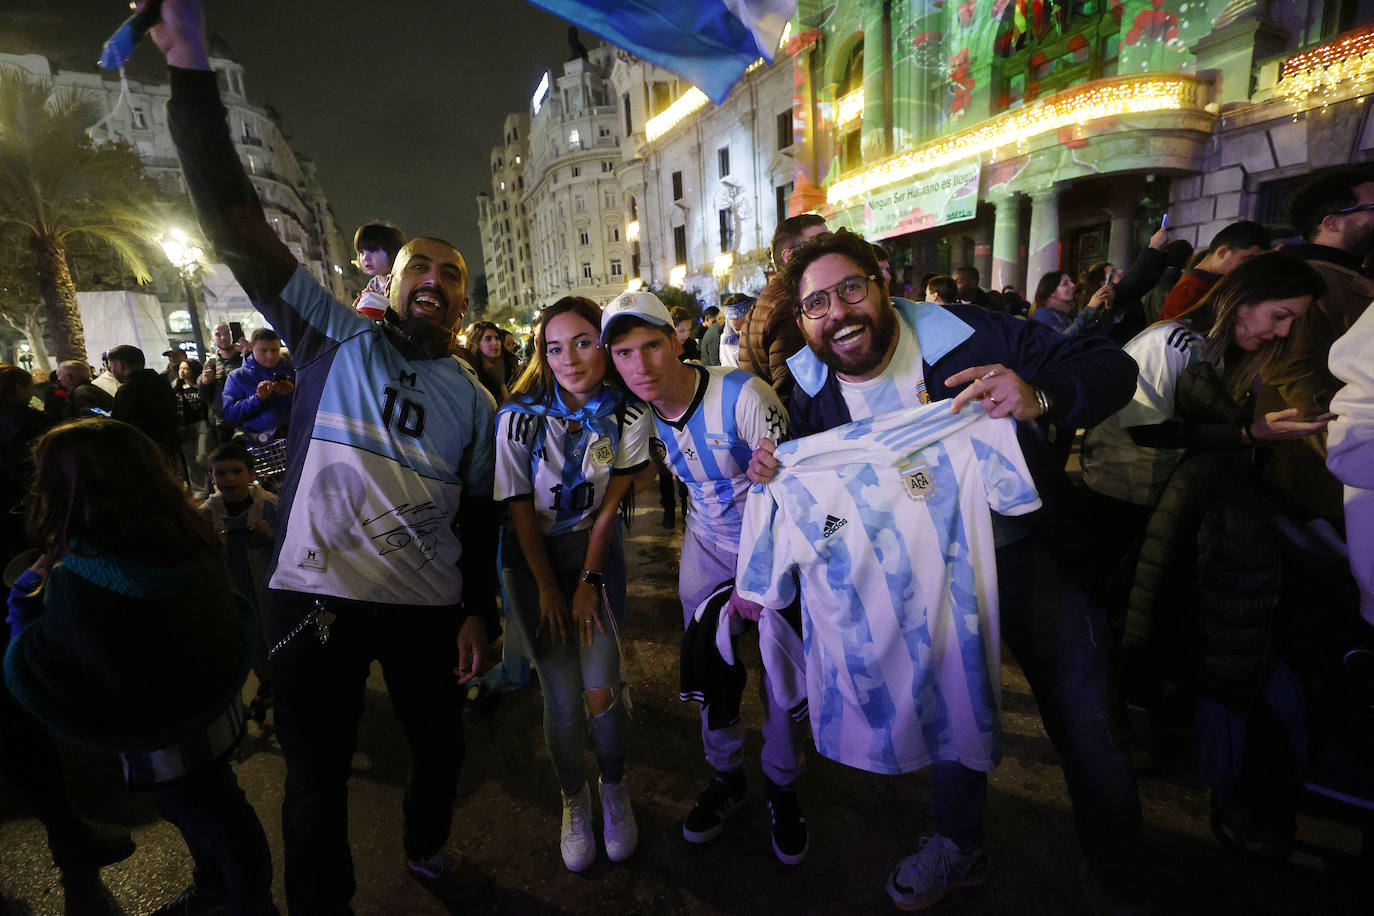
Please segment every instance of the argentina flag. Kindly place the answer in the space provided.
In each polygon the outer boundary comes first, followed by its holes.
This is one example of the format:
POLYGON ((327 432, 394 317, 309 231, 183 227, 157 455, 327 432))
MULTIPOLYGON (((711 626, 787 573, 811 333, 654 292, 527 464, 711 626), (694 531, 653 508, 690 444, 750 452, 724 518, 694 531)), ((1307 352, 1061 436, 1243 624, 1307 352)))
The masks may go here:
POLYGON ((782 33, 796 8, 796 0, 687 0, 666 3, 655 0, 530 0, 534 5, 587 30, 649 62, 672 71, 699 88, 718 105, 752 62, 762 57, 771 62, 782 33))

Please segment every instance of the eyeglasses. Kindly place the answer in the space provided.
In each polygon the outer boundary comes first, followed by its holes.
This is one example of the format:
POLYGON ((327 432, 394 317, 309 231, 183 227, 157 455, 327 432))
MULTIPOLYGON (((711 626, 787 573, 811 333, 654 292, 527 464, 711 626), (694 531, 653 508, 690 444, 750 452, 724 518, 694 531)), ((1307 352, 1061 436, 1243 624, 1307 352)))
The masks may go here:
POLYGON ((1374 210, 1374 203, 1364 203, 1337 210, 1331 215, 1345 215, 1374 210))
POLYGON ((834 285, 814 292, 801 301, 800 308, 803 315, 808 318, 817 319, 825 317, 831 306, 830 296, 832 292, 843 302, 849 304, 857 304, 867 296, 869 282, 877 279, 875 275, 862 276, 854 275, 843 279, 834 285))

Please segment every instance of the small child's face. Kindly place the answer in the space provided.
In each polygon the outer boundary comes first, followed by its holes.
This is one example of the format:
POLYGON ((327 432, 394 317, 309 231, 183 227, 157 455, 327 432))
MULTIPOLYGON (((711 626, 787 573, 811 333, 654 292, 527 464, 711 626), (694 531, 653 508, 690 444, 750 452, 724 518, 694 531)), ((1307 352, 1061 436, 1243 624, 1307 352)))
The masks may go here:
POLYGON ((212 462, 212 474, 216 489, 230 499, 238 500, 246 497, 254 475, 242 460, 219 460, 212 462))
POLYGON ((385 249, 379 249, 357 250, 357 261, 363 272, 369 276, 387 275, 390 271, 390 260, 385 249))

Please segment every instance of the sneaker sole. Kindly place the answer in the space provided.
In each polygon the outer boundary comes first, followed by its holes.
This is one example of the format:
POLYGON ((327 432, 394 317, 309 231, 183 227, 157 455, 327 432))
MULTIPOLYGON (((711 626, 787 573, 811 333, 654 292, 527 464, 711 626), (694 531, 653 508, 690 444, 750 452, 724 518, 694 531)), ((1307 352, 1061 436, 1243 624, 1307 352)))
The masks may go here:
POLYGON ((886 885, 886 889, 896 909, 906 912, 916 912, 928 909, 939 903, 950 890, 980 886, 988 880, 989 874, 988 859, 985 857, 982 863, 967 875, 950 880, 937 895, 927 900, 909 903, 898 900, 895 893, 894 883, 890 875, 886 885))
POLYGON ((699 844, 708 842, 718 837, 723 830, 726 822, 730 816, 739 811, 745 804, 748 798, 742 797, 729 806, 719 812, 720 820, 716 825, 706 831, 696 832, 690 830, 684 822, 683 835, 687 841, 699 844))
POLYGON ((794 855, 788 855, 782 851, 775 840, 772 841, 772 847, 776 857, 784 864, 791 866, 799 865, 805 860, 809 851, 809 836, 807 843, 799 853, 794 855))

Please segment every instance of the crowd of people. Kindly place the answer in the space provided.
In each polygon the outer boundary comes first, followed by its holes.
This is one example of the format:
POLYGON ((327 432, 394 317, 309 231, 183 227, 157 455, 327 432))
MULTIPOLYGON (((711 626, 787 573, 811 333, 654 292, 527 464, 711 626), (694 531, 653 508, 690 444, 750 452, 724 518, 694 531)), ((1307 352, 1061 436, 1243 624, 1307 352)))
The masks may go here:
POLYGON ((1199 253, 1157 231, 1134 263, 1045 273, 1028 303, 1012 288, 984 290, 973 267, 919 277, 882 247, 809 213, 777 226, 768 285, 695 314, 641 289, 599 304, 566 296, 540 310, 524 361, 509 331, 466 319, 468 266, 454 245, 380 223, 360 227, 354 242, 368 284, 350 306, 318 285, 270 229, 231 140, 195 0, 168 0, 154 35, 170 66, 169 120, 201 228, 267 322, 246 337, 222 323, 203 366, 173 348, 160 376, 135 346, 114 347, 97 378, 83 362, 63 363, 35 410, 33 376, 17 366, 0 367, 5 557, 29 551, 12 586, 0 759, 43 821, 70 895, 133 848, 127 833, 78 818, 66 798, 51 732, 122 755, 129 787, 149 790, 195 860, 194 883, 166 912, 274 913, 271 859, 262 827, 227 762, 248 718, 273 716, 287 766, 282 809, 286 903, 293 913, 347 913, 356 888, 345 805, 368 666, 377 661, 410 746, 402 842, 410 875, 452 907, 474 901, 490 881, 448 838, 464 750, 463 703, 502 643, 508 668, 523 656, 539 677, 546 741, 561 794, 560 855, 569 871, 633 856, 638 840, 621 639, 628 606, 623 535, 638 491, 657 474, 666 528, 684 520, 677 582, 682 609, 681 697, 699 703, 706 784, 681 821, 685 842, 711 843, 746 802, 740 640, 757 641, 764 709, 761 766, 774 856, 799 866, 812 848, 798 783, 809 751, 874 774, 931 771, 930 835, 892 866, 885 888, 898 910, 921 910, 990 876, 983 824, 989 774, 1002 760, 1000 673, 1003 641, 1023 670, 1064 770, 1083 858, 1082 886, 1098 912, 1138 911, 1149 903, 1127 701, 1162 719, 1187 708, 1221 841, 1277 863, 1292 851, 1300 786, 1351 798, 1341 772, 1318 772, 1322 747, 1369 748, 1344 654, 1370 642, 1374 597, 1368 488, 1374 437, 1366 260, 1374 251, 1374 175, 1344 168, 1315 176, 1294 198, 1286 235, 1245 220, 1223 230, 1199 253), (285 440, 285 479, 258 487, 258 447, 285 440), (589 739, 596 763, 601 843, 584 754, 589 739), (240 694, 251 667, 260 687, 246 708, 240 694), (216 594, 189 614, 179 594, 216 594))

